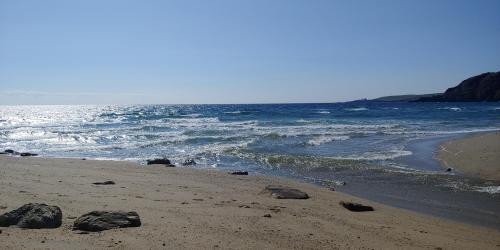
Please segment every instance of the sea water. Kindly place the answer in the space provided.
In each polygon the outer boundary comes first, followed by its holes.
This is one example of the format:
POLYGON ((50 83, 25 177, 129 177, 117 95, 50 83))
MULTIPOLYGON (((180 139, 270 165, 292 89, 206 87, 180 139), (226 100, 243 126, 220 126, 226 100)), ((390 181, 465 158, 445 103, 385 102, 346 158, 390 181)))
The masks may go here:
POLYGON ((218 169, 223 171, 244 170, 257 174, 284 176, 329 187, 366 198, 396 206, 441 216, 500 228, 500 183, 475 179, 453 172, 446 172, 433 157, 439 143, 446 140, 467 136, 473 133, 500 130, 500 103, 401 103, 358 101, 346 103, 313 104, 205 105, 95 105, 73 106, 0 106, 0 148, 37 153, 44 157, 65 157, 135 161, 141 163, 150 158, 167 157, 179 166, 187 159, 194 159, 198 164, 189 167, 218 169))

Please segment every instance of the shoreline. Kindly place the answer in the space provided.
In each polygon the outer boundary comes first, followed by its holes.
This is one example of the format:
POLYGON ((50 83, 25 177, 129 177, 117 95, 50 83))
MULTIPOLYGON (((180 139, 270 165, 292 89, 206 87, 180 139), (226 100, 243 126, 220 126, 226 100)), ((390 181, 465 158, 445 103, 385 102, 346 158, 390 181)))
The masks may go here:
POLYGON ((472 248, 493 249, 500 245, 500 231, 494 229, 442 219, 388 206, 315 186, 315 185, 277 177, 261 176, 237 176, 219 171, 187 168, 167 168, 163 166, 142 166, 132 162, 67 159, 23 158, 0 155, 0 195, 2 199, 0 213, 4 213, 30 202, 40 202, 60 206, 63 211, 63 225, 56 229, 22 230, 15 228, 1 228, 0 239, 4 247, 13 249, 28 248, 104 248, 113 247, 127 249, 137 248, 246 249, 293 249, 372 248, 376 249, 419 248, 434 249, 439 248, 468 249, 472 248), (71 230, 73 218, 90 211, 104 209, 134 211, 138 212, 143 222, 142 227, 111 230, 100 233, 78 234, 71 230), (261 194, 262 189, 269 184, 278 184, 300 189, 312 197, 306 200, 280 200, 261 194), (353 213, 340 206, 339 201, 352 201, 375 207, 375 212, 353 213), (113 180, 117 185, 105 186, 94 186, 92 182, 113 180), (262 217, 268 213, 273 217, 262 217))
POLYGON ((469 135, 465 137, 444 142, 440 144, 435 155, 435 159, 439 161, 441 165, 444 169, 450 168, 451 170, 455 170, 462 174, 472 177, 493 181, 500 181, 500 131, 495 131, 493 132, 477 133, 469 135))

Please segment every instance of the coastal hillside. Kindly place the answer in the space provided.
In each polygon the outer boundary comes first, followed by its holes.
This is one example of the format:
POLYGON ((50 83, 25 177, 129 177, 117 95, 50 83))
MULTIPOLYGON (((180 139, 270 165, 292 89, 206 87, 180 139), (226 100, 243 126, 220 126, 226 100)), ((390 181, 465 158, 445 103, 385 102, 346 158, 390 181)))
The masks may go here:
POLYGON ((408 95, 402 95, 386 96, 373 99, 373 101, 377 101, 394 102, 404 102, 415 101, 425 97, 432 97, 440 95, 442 95, 442 93, 437 93, 433 94, 426 94, 418 95, 414 94, 408 95))
POLYGON ((484 101, 491 102, 500 101, 500 71, 498 72, 490 72, 471 77, 463 81, 455 87, 447 89, 444 94, 435 96, 418 98, 417 102, 480 102, 484 101))

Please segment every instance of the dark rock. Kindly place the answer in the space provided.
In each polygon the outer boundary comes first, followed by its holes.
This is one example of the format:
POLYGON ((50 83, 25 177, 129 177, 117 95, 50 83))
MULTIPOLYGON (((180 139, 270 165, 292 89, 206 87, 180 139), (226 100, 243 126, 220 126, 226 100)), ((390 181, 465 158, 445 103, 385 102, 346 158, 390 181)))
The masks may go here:
POLYGON ((14 225, 24 228, 36 229, 45 228, 56 228, 60 226, 62 222, 62 213, 59 207, 46 205, 47 204, 30 203, 10 212, 0 215, 0 226, 5 227, 9 226, 14 225))
POLYGON ((113 181, 106 181, 102 182, 95 182, 91 184, 98 185, 113 185, 116 183, 113 181))
POLYGON ((38 154, 30 153, 26 152, 24 153, 20 153, 20 156, 24 157, 37 156, 38 156, 38 154))
POLYGON ((195 165, 197 164, 195 160, 193 159, 188 159, 184 161, 182 165, 184 166, 188 166, 195 165))
POLYGON ((416 101, 421 102, 480 102, 484 101, 491 102, 495 102, 500 101, 500 71, 498 72, 490 72, 471 77, 463 81, 455 87, 447 89, 444 94, 430 97, 421 98, 416 101))
POLYGON ((9 154, 13 154, 18 153, 16 151, 9 149, 8 149, 4 151, 5 153, 9 154))
POLYGON ((452 170, 452 168, 448 168, 447 167, 446 172, 451 172, 452 170))
POLYGON ((248 172, 246 171, 236 171, 231 173, 233 175, 248 175, 248 172))
POLYGON ((351 211, 356 212, 374 211, 373 207, 360 204, 356 203, 348 202, 341 201, 340 204, 341 205, 345 208, 351 211))
POLYGON ((171 164, 171 161, 170 160, 166 158, 161 158, 163 159, 159 159, 147 160, 147 165, 151 165, 156 164, 166 165, 168 167, 175 167, 175 165, 171 164))
POLYGON ((270 185, 265 187, 265 189, 260 193, 267 193, 271 195, 273 197, 279 199, 308 199, 309 195, 297 189, 294 189, 278 185, 270 185))
POLYGON ((265 214, 263 217, 271 218, 273 216, 270 214, 265 214))
POLYGON ((93 211, 79 217, 74 223, 73 230, 89 231, 94 232, 112 229, 116 228, 135 227, 141 226, 140 216, 134 211, 129 212, 119 211, 93 211))

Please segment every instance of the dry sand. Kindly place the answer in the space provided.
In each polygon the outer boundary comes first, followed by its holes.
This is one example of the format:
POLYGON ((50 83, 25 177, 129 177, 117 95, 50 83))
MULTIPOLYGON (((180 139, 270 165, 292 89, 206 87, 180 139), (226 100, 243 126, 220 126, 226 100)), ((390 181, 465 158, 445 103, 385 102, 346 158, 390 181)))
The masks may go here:
POLYGON ((18 228, 1 228, 0 249, 224 249, 500 249, 500 231, 486 228, 439 219, 390 207, 314 186, 284 179, 259 176, 236 176, 213 170, 200 170, 184 168, 168 168, 161 166, 142 166, 129 162, 96 161, 72 159, 19 158, 0 155, 0 214, 31 202, 40 202, 60 206, 63 212, 63 225, 56 229, 23 230, 18 228), (111 230, 99 233, 81 234, 71 230, 74 218, 90 210, 137 210, 143 223, 141 227, 111 230), (267 184, 280 184, 304 190, 312 197, 307 200, 279 200, 259 193, 267 184), (338 205, 340 200, 360 202, 375 207, 375 212, 353 213, 338 205), (92 182, 113 180, 117 185, 95 186, 92 182), (271 214, 271 218, 262 216, 271 214))
POLYGON ((488 180, 500 180, 500 132, 495 132, 491 133, 481 134, 463 139, 447 142, 441 145, 436 157, 438 159, 442 162, 445 167, 453 168, 465 174, 488 180))

